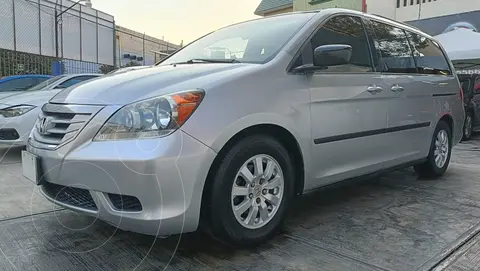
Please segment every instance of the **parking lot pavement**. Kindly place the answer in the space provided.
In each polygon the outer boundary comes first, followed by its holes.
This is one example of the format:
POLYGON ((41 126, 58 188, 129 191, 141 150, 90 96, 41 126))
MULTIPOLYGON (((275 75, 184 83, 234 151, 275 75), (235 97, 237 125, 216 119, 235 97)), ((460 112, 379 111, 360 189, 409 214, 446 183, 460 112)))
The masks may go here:
POLYGON ((170 270, 334 270, 427 270, 431 269, 464 270, 478 270, 480 260, 476 253, 480 247, 478 235, 480 227, 480 139, 456 146, 450 167, 445 176, 438 180, 419 180, 411 169, 396 171, 366 181, 350 183, 338 187, 310 193, 297 200, 282 232, 273 240, 255 248, 247 249, 234 249, 220 244, 199 233, 189 234, 160 239, 122 231, 95 219, 65 210, 52 210, 52 206, 40 196, 30 205, 30 199, 35 186, 22 178, 18 150, 9 154, 6 162, 0 162, 0 185, 2 185, 0 203, 0 270, 132 270, 156 270, 166 268, 170 270))
POLYGON ((48 212, 58 209, 58 207, 53 205, 42 197, 33 183, 22 177, 21 158, 20 154, 22 149, 20 148, 0 148, 0 221, 10 219, 48 212))

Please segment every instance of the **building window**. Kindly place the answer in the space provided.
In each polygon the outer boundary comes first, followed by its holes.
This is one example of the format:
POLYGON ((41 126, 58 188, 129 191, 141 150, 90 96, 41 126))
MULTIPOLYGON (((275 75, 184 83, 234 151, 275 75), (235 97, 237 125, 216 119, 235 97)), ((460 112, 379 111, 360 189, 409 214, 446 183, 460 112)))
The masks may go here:
POLYGON ((400 1, 402 0, 397 0, 397 8, 400 8, 400 1))

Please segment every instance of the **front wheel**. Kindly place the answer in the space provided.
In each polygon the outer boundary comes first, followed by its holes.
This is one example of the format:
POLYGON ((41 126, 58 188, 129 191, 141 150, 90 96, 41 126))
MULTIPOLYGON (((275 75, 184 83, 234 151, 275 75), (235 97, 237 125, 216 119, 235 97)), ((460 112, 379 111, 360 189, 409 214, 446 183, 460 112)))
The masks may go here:
POLYGON ((217 171, 212 180, 211 191, 208 197, 207 225, 209 233, 215 238, 230 244, 239 245, 251 245, 260 243, 271 237, 280 227, 283 221, 289 204, 293 196, 294 170, 290 155, 283 145, 273 138, 265 135, 254 135, 241 140, 230 149, 220 163, 217 171))
POLYGON ((426 161, 424 163, 414 166, 415 171, 422 177, 435 178, 443 175, 448 167, 451 155, 452 141, 451 129, 447 123, 441 120, 437 125, 433 137, 430 148, 429 154, 426 161))
POLYGON ((468 112, 466 115, 464 125, 462 141, 467 141, 471 139, 473 132, 473 118, 472 113, 468 112))

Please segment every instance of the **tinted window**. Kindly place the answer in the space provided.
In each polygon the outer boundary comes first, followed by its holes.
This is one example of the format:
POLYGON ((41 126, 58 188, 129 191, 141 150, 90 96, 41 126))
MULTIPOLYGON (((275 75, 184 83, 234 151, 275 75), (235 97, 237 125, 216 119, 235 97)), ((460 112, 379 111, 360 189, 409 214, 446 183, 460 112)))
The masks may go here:
POLYGON ((440 74, 445 75, 452 74, 448 63, 443 53, 438 45, 433 41, 429 39, 418 34, 414 33, 407 32, 419 73, 426 74, 440 74))
POLYGON ((57 88, 67 88, 74 85, 84 81, 86 81, 97 77, 95 76, 80 76, 76 77, 69 79, 57 86, 57 88))
POLYGON ((1 83, 0 84, 0 91, 13 91, 24 90, 33 86, 37 84, 37 82, 36 78, 20 78, 18 79, 14 79, 1 83))
POLYGON ((405 33, 402 29, 379 22, 372 21, 372 24, 375 35, 374 36, 374 43, 377 55, 380 57, 378 70, 383 72, 396 73, 416 73, 417 71, 413 56, 405 33))
POLYGON ((368 72, 372 71, 372 68, 368 43, 364 28, 361 19, 357 17, 345 16, 339 16, 328 20, 314 36, 311 41, 312 56, 314 48, 324 45, 337 44, 343 44, 352 46, 352 52, 351 59, 349 64, 329 67, 324 72, 368 72))

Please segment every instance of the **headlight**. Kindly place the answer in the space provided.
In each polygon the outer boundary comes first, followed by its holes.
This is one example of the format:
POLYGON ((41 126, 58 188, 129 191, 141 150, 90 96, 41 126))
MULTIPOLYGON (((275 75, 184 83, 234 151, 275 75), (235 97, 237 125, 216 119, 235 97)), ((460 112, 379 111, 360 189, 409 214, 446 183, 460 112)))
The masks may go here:
POLYGON ((188 119, 198 106, 204 97, 204 91, 199 89, 170 94, 138 102, 125 106, 116 112, 103 126, 95 137, 96 141, 114 140, 161 137, 166 136, 172 133, 177 129, 188 119))
POLYGON ((22 115, 26 113, 35 108, 35 106, 29 105, 16 105, 18 106, 14 106, 0 110, 0 115, 1 115, 6 118, 15 117, 22 115))

